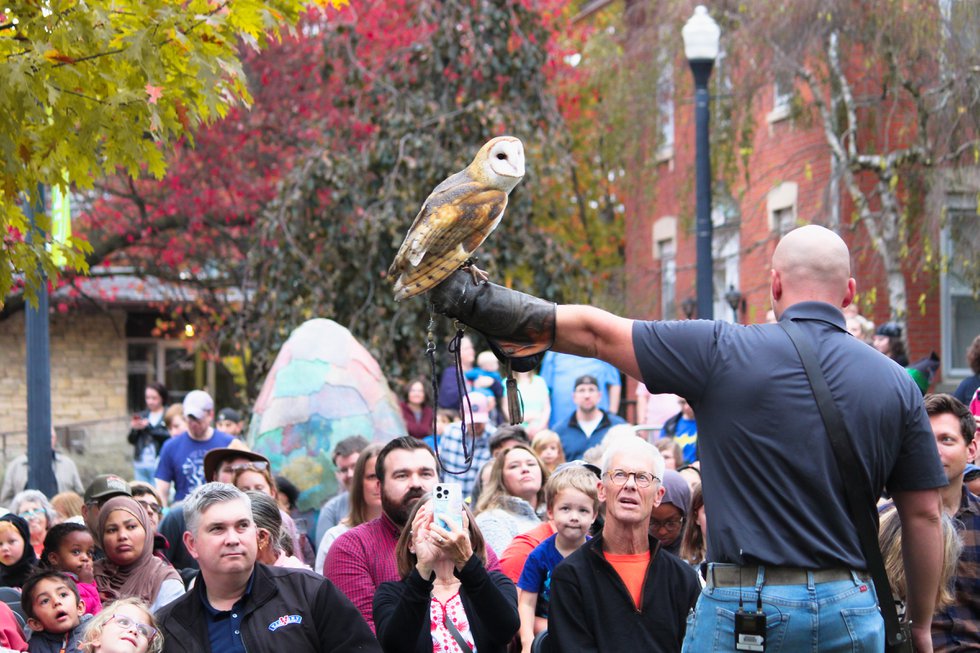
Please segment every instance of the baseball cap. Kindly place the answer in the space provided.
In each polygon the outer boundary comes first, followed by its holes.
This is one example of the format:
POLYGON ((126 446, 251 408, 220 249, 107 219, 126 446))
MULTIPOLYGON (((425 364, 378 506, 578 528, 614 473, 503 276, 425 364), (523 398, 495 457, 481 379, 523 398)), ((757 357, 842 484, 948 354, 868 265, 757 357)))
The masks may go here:
POLYGON ((132 492, 130 487, 126 480, 119 476, 112 474, 104 474, 96 477, 89 485, 85 491, 84 496, 84 501, 86 504, 96 502, 103 501, 116 496, 132 496, 132 492))
MULTIPOLYGON (((481 423, 485 424, 489 422, 489 402, 487 397, 483 394, 475 392, 468 393, 469 400, 469 404, 472 410, 473 423, 481 423)), ((464 420, 468 420, 470 413, 466 406, 466 401, 463 404, 463 414, 464 420)))
POLYGON ((225 421, 240 422, 242 419, 241 414, 236 410, 232 408, 224 408, 217 414, 217 421, 225 421))
POLYGON ((191 390, 185 397, 183 401, 183 412, 186 417, 191 417, 198 420, 204 417, 205 413, 214 409, 214 403, 212 398, 207 392, 200 390, 191 390))
POLYGON ((599 383, 596 377, 589 375, 583 375, 575 379, 573 389, 577 388, 581 385, 585 385, 589 384, 598 387, 600 387, 599 383))
POLYGON ((556 473, 570 468, 581 467, 593 473, 597 478, 602 479, 602 474, 600 468, 593 464, 580 459, 568 461, 559 465, 553 470, 552 475, 556 473))
POLYGON ((246 449, 234 448, 216 448, 207 452, 203 461, 204 478, 207 483, 215 480, 216 474, 223 461, 233 458, 243 458, 253 462, 263 462, 267 465, 270 465, 270 461, 264 456, 260 454, 246 449))

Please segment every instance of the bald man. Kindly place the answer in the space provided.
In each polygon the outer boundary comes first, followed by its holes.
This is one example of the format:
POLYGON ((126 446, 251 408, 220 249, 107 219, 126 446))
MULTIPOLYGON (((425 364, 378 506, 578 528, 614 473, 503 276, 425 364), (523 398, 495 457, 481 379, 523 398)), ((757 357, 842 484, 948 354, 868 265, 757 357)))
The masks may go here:
MULTIPOLYGON (((520 369, 546 349, 603 359, 645 383, 651 393, 676 393, 691 403, 697 417, 705 504, 709 520, 707 583, 684 641, 684 651, 714 650, 711 642, 724 642, 734 650, 736 634, 733 617, 742 602, 753 613, 758 598, 762 603, 767 651, 847 651, 884 649, 883 625, 831 445, 794 343, 777 323, 743 326, 717 321, 634 321, 588 306, 560 306, 491 284, 474 285, 471 274, 457 273, 430 294, 438 310, 483 332, 520 369)), ((770 290, 776 319, 793 321, 812 345, 866 476, 848 481, 866 484, 868 497, 878 497, 885 487, 895 499, 903 526, 906 576, 909 582, 907 607, 917 650, 932 651, 929 628, 941 565, 939 491, 946 483, 918 388, 901 367, 848 334, 842 309, 851 303, 856 290, 846 244, 832 231, 813 225, 793 230, 780 241, 773 255, 770 290)))

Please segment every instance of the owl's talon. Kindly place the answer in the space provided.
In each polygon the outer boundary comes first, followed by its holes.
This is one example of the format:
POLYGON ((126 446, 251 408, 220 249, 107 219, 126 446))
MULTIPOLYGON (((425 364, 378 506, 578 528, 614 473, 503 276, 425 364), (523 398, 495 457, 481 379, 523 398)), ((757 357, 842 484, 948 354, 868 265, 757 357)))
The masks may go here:
POLYGON ((461 268, 462 269, 468 271, 472 277, 474 285, 480 285, 481 283, 485 283, 489 281, 489 274, 477 267, 473 259, 468 259, 461 268))

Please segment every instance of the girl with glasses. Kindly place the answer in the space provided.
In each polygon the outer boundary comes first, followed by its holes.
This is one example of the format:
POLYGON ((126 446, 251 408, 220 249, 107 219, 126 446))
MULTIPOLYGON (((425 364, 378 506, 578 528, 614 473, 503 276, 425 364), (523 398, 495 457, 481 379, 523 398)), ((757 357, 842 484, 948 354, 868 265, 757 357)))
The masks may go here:
POLYGON ((83 653, 161 653, 163 645, 163 636, 159 631, 152 613, 145 603, 135 598, 127 598, 118 600, 90 621, 86 629, 80 648, 83 653))

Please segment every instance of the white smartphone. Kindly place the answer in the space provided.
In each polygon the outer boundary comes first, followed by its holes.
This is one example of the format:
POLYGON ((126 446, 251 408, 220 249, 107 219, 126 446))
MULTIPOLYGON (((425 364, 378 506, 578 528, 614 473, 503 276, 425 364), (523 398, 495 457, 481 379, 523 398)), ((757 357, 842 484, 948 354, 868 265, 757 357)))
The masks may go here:
POLYGON ((433 496, 433 510, 435 522, 447 530, 452 530, 446 520, 452 520, 462 530, 462 519, 463 505, 461 484, 457 482, 436 483, 433 496))

